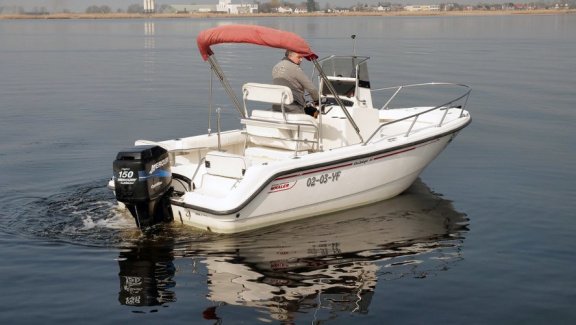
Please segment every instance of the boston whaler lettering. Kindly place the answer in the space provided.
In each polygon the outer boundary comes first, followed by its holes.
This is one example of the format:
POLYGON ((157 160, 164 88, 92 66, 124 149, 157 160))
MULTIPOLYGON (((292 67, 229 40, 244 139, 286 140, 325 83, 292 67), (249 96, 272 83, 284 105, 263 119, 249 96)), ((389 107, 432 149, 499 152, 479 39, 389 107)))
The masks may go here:
POLYGON ((127 207, 141 229, 168 220, 219 233, 235 233, 364 205, 394 197, 408 188, 425 168, 472 119, 465 107, 471 90, 466 84, 430 83, 375 89, 371 89, 367 63, 370 58, 355 55, 345 56, 331 56, 320 60, 305 41, 296 34, 260 26, 228 25, 202 31, 196 39, 202 58, 208 62, 240 114, 242 128, 238 129, 163 141, 137 140, 134 147, 119 152, 113 164, 114 176, 107 186, 113 190, 119 203, 127 207), (216 59, 211 46, 223 43, 245 43, 291 50, 312 62, 321 100, 319 117, 285 112, 284 106, 293 103, 292 90, 285 86, 250 82, 243 85, 241 101, 235 94, 216 59), (391 107, 393 103, 403 103, 403 97, 418 90, 426 94, 436 89, 442 96, 424 105, 391 107), (372 101, 374 92, 391 92, 382 107, 375 108, 372 101), (262 103, 280 105, 280 111, 261 109, 262 103))

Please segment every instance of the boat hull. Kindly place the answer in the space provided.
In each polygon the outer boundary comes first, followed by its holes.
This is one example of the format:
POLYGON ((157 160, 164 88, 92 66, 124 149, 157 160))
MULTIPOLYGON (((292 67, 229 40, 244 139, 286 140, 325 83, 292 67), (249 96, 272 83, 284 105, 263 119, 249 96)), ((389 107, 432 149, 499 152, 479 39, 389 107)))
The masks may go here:
MULTIPOLYGON (((383 150, 376 145, 371 153, 365 151, 359 154, 350 149, 349 155, 333 163, 321 164, 314 164, 274 176, 267 181, 248 199, 232 208, 220 210, 191 205, 181 200, 172 200, 173 221, 218 233, 234 233, 241 232, 360 206, 391 198, 403 192, 413 183, 424 169, 447 145, 458 131, 432 139, 383 150)), ((367 147, 358 146, 358 151, 367 147)))

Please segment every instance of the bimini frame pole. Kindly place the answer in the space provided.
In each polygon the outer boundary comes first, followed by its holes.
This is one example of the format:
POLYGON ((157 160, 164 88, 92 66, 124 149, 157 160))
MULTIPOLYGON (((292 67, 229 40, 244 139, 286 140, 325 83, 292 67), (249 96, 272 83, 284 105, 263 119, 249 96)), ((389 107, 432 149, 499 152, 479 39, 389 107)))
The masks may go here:
POLYGON ((208 57, 208 62, 209 62, 213 70, 218 77, 224 89, 228 95, 231 99, 237 110, 242 118, 246 118, 243 108, 243 106, 234 92, 216 59, 213 54, 208 57))
POLYGON ((364 141, 361 135, 360 130, 338 95, 336 91, 322 69, 316 58, 310 61, 312 61, 320 76, 323 79, 324 83, 332 94, 346 116, 352 126, 355 130, 360 139, 361 142, 365 142, 364 141))

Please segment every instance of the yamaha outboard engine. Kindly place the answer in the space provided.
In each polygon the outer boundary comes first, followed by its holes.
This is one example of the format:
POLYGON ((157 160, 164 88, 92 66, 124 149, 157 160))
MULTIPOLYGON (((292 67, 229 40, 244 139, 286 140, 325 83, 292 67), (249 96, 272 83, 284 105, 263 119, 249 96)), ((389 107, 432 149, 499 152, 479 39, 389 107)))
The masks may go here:
POLYGON ((135 219, 138 227, 142 229, 161 222, 173 220, 169 203, 170 188, 172 177, 170 166, 170 161, 167 150, 159 146, 151 145, 138 146, 124 150, 118 153, 113 165, 115 191, 116 199, 125 204, 135 219))

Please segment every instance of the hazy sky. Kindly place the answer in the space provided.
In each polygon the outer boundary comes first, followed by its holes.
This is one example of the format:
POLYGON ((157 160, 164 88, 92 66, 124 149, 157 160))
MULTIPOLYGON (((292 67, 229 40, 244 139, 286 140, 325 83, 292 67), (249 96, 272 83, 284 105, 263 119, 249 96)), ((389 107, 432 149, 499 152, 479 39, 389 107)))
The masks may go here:
MULTIPOLYGON (((78 12, 83 12, 89 5, 107 5, 111 7, 114 12, 117 9, 127 9, 130 4, 141 4, 143 0, 0 0, 0 6, 21 6, 26 9, 30 9, 36 7, 44 7, 49 11, 58 11, 67 9, 78 12)), ((448 0, 315 0, 320 4, 320 8, 324 8, 326 3, 329 3, 333 6, 343 6, 348 7, 358 2, 362 3, 375 4, 380 1, 385 2, 390 2, 406 4, 435 4, 443 2, 448 2, 448 0)), ((216 4, 219 0, 156 0, 157 6, 164 4, 216 4)), ((490 0, 485 1, 477 0, 456 0, 456 2, 464 4, 465 3, 493 2, 494 3, 506 1, 490 0)), ((232 0, 232 3, 252 3, 252 0, 232 0)), ((304 2, 307 0, 286 0, 293 3, 299 3, 304 2)), ((263 0, 264 3, 270 0, 263 0)))

